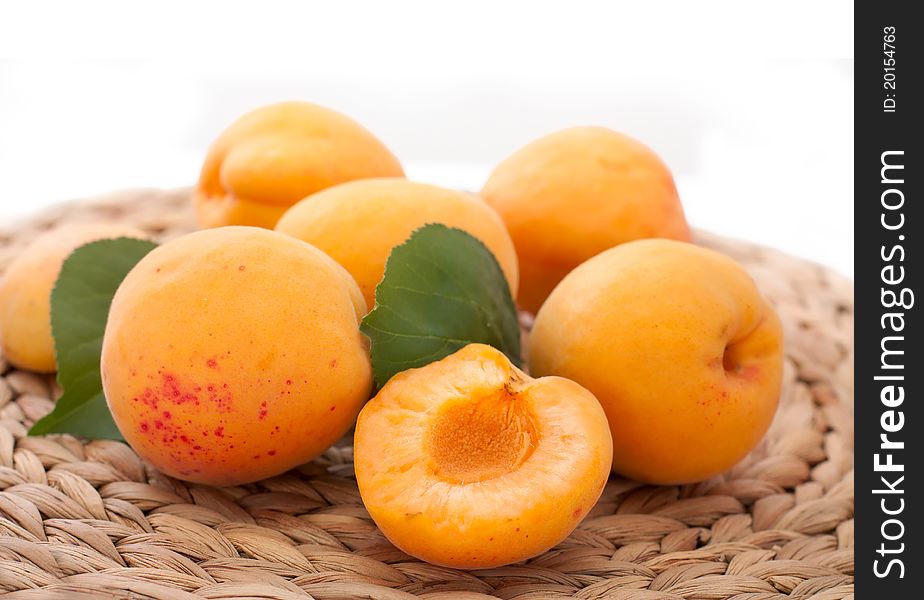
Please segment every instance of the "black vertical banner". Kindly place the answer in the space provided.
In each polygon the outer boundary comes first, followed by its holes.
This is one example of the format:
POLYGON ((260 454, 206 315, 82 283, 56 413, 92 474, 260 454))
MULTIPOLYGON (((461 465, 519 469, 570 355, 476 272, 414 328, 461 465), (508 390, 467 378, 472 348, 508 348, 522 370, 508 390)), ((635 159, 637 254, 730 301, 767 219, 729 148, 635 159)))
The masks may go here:
POLYGON ((924 24, 911 13, 920 10, 916 3, 868 1, 855 5, 855 277, 856 471, 855 566, 857 598, 883 599, 921 597, 919 580, 924 572, 924 530, 921 525, 924 508, 924 425, 923 397, 924 363, 920 349, 923 316, 916 302, 924 302, 921 286, 924 258, 921 249, 924 224, 918 205, 923 202, 924 144, 921 113, 924 108, 920 82, 924 69, 921 50, 924 24))

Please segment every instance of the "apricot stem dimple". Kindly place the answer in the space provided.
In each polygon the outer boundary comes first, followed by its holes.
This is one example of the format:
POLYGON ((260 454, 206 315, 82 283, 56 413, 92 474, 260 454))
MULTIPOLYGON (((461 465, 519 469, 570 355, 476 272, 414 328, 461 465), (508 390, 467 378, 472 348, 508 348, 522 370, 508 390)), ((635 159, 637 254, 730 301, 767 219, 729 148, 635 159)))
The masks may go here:
POLYGON ((431 422, 425 437, 425 452, 432 461, 432 467, 436 475, 452 483, 463 484, 483 481, 497 477, 515 470, 530 456, 538 443, 538 434, 534 415, 524 400, 506 386, 492 394, 479 398, 449 402, 438 410, 431 422))
POLYGON ((722 360, 723 367, 726 373, 733 374, 740 370, 740 366, 734 358, 734 353, 731 343, 724 348, 722 360))

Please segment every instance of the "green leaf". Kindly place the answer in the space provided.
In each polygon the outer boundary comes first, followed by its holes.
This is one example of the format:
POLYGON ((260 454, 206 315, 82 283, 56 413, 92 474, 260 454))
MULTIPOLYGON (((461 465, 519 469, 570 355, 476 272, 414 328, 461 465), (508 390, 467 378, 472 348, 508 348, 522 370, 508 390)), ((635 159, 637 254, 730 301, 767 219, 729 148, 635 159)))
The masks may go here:
POLYGON ((489 344, 504 352, 515 364, 520 365, 520 332, 516 308, 504 275, 494 256, 481 242, 464 231, 439 224, 430 224, 416 230, 405 243, 393 249, 387 261, 384 277, 377 287, 375 308, 362 320, 361 330, 372 340, 371 355, 376 384, 381 387, 394 375, 407 369, 420 367, 444 357, 473 342, 489 344))
POLYGON ((128 238, 119 238, 91 242, 76 249, 64 262, 51 295, 51 318, 58 370, 58 381, 64 391, 52 412, 34 424, 28 434, 67 433, 93 439, 123 439, 109 412, 103 393, 100 371, 101 346, 109 309, 117 288, 132 267, 157 245, 151 241, 128 238))

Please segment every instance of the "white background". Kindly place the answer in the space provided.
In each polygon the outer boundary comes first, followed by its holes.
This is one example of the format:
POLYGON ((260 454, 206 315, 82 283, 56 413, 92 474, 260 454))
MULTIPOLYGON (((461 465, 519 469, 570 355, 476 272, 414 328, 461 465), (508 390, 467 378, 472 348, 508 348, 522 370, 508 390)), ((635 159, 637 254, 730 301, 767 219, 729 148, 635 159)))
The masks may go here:
POLYGON ((410 178, 478 190, 494 164, 528 140, 565 126, 598 123, 631 134, 659 151, 675 174, 689 220, 695 226, 781 248, 853 274, 853 18, 851 2, 564 2, 469 2, 154 2, 4 3, 0 9, 0 225, 49 203, 124 187, 185 185, 194 182, 209 142, 235 117, 257 105, 287 99, 306 99, 340 110, 365 124, 402 159, 410 178))

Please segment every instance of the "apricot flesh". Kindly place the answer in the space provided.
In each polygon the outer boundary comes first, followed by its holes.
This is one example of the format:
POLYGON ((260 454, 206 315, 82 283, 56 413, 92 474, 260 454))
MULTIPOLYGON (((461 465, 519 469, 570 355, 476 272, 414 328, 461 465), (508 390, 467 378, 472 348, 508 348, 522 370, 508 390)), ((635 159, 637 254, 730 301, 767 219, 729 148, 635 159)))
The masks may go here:
POLYGON ((198 219, 203 228, 230 225, 248 225, 272 228, 288 207, 308 195, 338 183, 368 177, 403 176, 403 170, 397 159, 377 138, 355 121, 335 111, 307 102, 285 102, 261 107, 243 116, 223 131, 210 148, 202 168, 195 196, 198 219))
POLYGON ((396 178, 363 179, 339 185, 310 196, 289 209, 276 226, 277 231, 291 235, 316 246, 327 253, 347 269, 356 280, 370 309, 375 305, 375 287, 382 278, 388 256, 394 247, 406 241, 415 229, 430 223, 438 223, 461 229, 482 241, 494 255, 505 274, 512 294, 516 293, 518 282, 517 261, 513 243, 498 215, 479 198, 462 192, 396 178))
POLYGON ((535 314, 558 282, 574 268, 593 256, 616 245, 641 238, 664 238, 689 241, 690 233, 670 170, 651 149, 629 136, 601 127, 575 127, 556 132, 533 141, 498 164, 479 193, 502 217, 516 246, 521 278, 518 301, 521 307, 535 314))
POLYGON ((135 228, 114 223, 89 222, 60 226, 37 237, 8 267, 0 282, 0 342, 2 342, 3 354, 10 363, 21 368, 39 372, 54 372, 56 368, 55 346, 52 334, 50 296, 64 261, 76 248, 92 241, 121 237, 146 238, 146 234, 135 228))
POLYGON ((359 332, 359 319, 366 309, 355 283, 331 258, 304 242, 262 228, 226 227, 195 232, 169 242, 152 251, 133 268, 114 295, 103 342, 101 369, 106 399, 119 430, 138 454, 159 470, 178 479, 216 485, 234 485, 273 476, 318 456, 348 430, 372 388, 367 339, 359 332))
POLYGON ((746 272, 734 260, 707 249, 670 240, 644 240, 621 245, 594 257, 570 273, 553 291, 537 316, 529 340, 529 366, 534 375, 556 375, 573 379, 593 392, 605 409, 613 436, 614 470, 633 479, 654 484, 693 483, 719 474, 737 463, 758 443, 771 423, 779 399, 782 373, 782 329, 778 317, 746 272))
POLYGON ((556 377, 533 379, 512 365, 500 351, 486 345, 472 344, 435 363, 398 374, 388 382, 360 413, 354 436, 355 472, 365 507, 388 539, 408 554, 434 564, 459 568, 489 568, 527 559, 545 551, 565 539, 595 504, 606 482, 611 464, 611 439, 603 410, 591 393, 574 382, 556 377))

